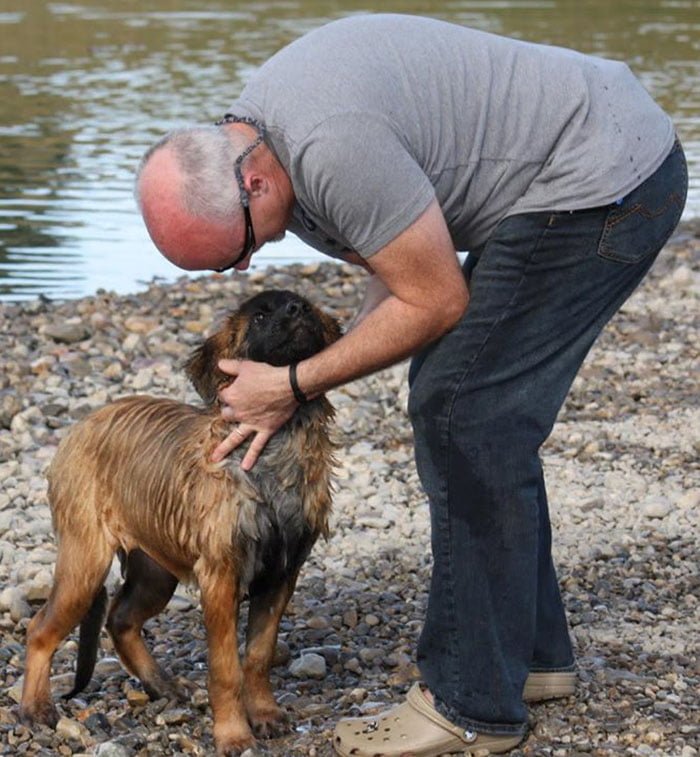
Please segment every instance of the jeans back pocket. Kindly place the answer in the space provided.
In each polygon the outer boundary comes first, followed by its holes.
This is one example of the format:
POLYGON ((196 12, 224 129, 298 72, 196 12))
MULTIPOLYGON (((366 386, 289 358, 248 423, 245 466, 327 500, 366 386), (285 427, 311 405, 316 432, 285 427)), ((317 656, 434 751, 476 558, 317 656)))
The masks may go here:
POLYGON ((600 256, 616 262, 632 264, 660 251, 678 224, 685 204, 688 182, 687 165, 681 145, 677 140, 672 150, 659 168, 620 203, 612 206, 606 218, 597 252, 600 256))

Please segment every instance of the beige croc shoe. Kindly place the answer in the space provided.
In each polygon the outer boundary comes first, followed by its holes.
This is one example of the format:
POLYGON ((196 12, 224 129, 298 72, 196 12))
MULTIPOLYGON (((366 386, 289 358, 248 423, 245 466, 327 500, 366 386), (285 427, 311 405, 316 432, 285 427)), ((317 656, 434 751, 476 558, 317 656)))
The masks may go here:
POLYGON ((337 753, 343 757, 400 757, 405 754, 414 757, 439 757, 444 754, 456 753, 470 756, 473 750, 486 749, 495 754, 504 753, 517 746, 523 736, 481 734, 455 726, 438 713, 426 698, 420 688, 420 684, 416 683, 411 688, 404 703, 374 717, 343 719, 337 724, 334 735, 334 746, 337 753))
POLYGON ((528 702, 534 702, 563 697, 567 697, 575 695, 576 679, 576 673, 572 671, 558 671, 556 672, 531 672, 526 681, 523 692, 523 701, 528 702))

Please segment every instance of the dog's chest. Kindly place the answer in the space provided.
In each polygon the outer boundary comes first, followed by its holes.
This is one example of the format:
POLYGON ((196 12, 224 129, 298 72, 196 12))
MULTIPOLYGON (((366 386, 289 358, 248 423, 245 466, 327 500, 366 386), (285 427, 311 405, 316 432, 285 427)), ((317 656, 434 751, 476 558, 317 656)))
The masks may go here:
POLYGON ((318 531, 312 524, 309 511, 318 499, 319 481, 310 481, 303 460, 290 457, 281 443, 273 446, 266 455, 262 456, 248 476, 256 494, 255 498, 241 503, 237 527, 237 552, 241 557, 241 589, 252 595, 280 584, 297 571, 306 558, 318 535, 318 531))

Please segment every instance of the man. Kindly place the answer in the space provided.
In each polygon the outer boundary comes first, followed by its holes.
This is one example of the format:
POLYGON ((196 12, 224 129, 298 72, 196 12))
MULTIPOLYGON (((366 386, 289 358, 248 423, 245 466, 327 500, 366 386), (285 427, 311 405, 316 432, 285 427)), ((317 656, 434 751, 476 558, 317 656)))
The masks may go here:
POLYGON ((574 692, 574 660, 550 550, 548 507, 539 454, 578 368, 600 330, 639 283, 678 222, 685 200, 688 172, 671 122, 624 65, 552 47, 523 43, 432 20, 392 15, 350 17, 313 31, 273 56, 251 79, 222 125, 175 132, 148 153, 138 176, 139 201, 150 234, 162 253, 184 269, 245 269, 257 248, 290 229, 321 251, 365 267, 371 275, 364 304, 349 333, 325 351, 288 369, 235 360, 222 366, 236 380, 221 393, 226 418, 238 424, 214 455, 220 459, 247 439, 250 443, 242 464, 248 470, 269 439, 305 399, 413 355, 409 409, 414 429, 417 466, 431 506, 434 565, 426 620, 417 651, 423 683, 411 690, 405 703, 374 719, 340 721, 334 743, 340 755, 431 755, 484 748, 499 754, 516 746, 526 731, 526 702, 574 692), (471 252, 461 272, 455 250, 471 252))

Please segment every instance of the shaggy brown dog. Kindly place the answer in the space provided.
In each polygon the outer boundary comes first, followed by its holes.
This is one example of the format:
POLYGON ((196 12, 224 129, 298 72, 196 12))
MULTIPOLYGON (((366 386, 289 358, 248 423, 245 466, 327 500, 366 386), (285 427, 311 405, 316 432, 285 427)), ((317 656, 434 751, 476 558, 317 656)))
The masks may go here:
POLYGON ((211 452, 230 431, 216 405, 217 389, 231 380, 216 368, 219 359, 237 357, 283 365, 309 357, 341 335, 336 321, 291 292, 269 290, 250 299, 187 361, 186 372, 208 406, 201 408, 165 399, 140 396, 119 400, 95 412, 74 427, 59 446, 49 472, 49 498, 58 545, 54 584, 48 601, 30 623, 27 636, 26 672, 20 712, 23 722, 55 725, 58 715, 51 699, 49 675, 52 655, 65 636, 81 621, 80 643, 74 695, 87 684, 92 674, 107 600, 104 585, 114 554, 119 553, 126 579, 111 604, 106 625, 125 668, 140 679, 151 698, 173 693, 172 686, 147 650, 140 633, 144 622, 165 608, 178 582, 198 582, 208 639, 210 702, 213 710, 215 739, 219 755, 237 755, 255 743, 255 735, 273 735, 285 719, 273 696, 268 678, 281 617, 294 588, 299 571, 319 534, 327 534, 331 495, 332 446, 326 429, 334 411, 324 396, 300 406, 290 421, 271 440, 251 472, 241 471, 239 450, 221 463, 211 463, 211 452), (240 600, 247 594, 250 598, 246 651, 242 663, 237 652, 237 619, 240 600))

